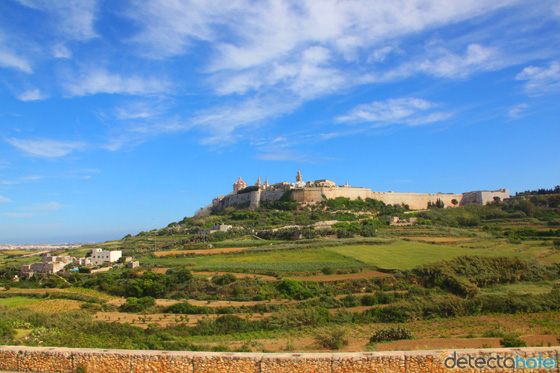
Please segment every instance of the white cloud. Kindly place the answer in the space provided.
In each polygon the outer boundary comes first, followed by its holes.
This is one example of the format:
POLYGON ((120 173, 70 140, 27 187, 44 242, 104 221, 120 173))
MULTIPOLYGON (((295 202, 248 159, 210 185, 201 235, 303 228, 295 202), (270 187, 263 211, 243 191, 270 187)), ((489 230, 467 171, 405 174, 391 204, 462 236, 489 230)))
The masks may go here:
POLYGON ((169 108, 169 103, 156 100, 142 100, 140 101, 135 101, 115 108, 113 114, 116 119, 121 120, 126 120, 147 119, 160 116, 165 113, 169 108))
POLYGON ((72 53, 70 51, 65 45, 61 44, 58 44, 54 46, 53 51, 53 56, 56 58, 65 58, 67 59, 72 57, 72 53))
POLYGON ((0 66, 3 67, 16 69, 26 73, 32 73, 32 69, 29 63, 26 59, 6 50, 0 50, 0 66))
POLYGON ((67 170, 63 172, 57 173, 37 175, 30 175, 18 177, 11 180, 5 180, 7 179, 0 180, 0 184, 7 185, 15 185, 30 182, 35 182, 40 180, 49 179, 82 179, 86 180, 91 178, 91 174, 96 174, 102 172, 98 169, 77 169, 75 170, 67 170))
POLYGON ((254 125, 262 122, 267 119, 276 117, 286 113, 290 112, 300 105, 297 98, 290 98, 282 96, 271 95, 271 96, 255 98, 240 102, 233 102, 220 107, 214 107, 200 112, 191 121, 192 125, 198 127, 211 134, 210 136, 202 140, 203 144, 218 146, 228 144, 235 140, 234 130, 240 128, 254 125))
POLYGON ((63 206, 56 202, 47 202, 45 203, 40 203, 32 205, 27 207, 23 207, 21 208, 22 210, 41 211, 55 211, 60 209, 64 207, 63 206))
POLYGON ((111 73, 102 69, 96 69, 84 73, 72 80, 67 82, 64 86, 71 96, 80 96, 91 95, 101 93, 116 94, 139 95, 161 93, 167 89, 169 83, 157 78, 148 78, 141 76, 125 76, 115 73, 111 73))
POLYGON ((438 57, 421 62, 416 68, 418 71, 438 77, 453 78, 465 78, 473 72, 481 70, 483 71, 494 70, 502 66, 505 62, 503 58, 495 48, 490 48, 482 46, 478 44, 469 44, 464 55, 458 55, 444 50, 440 52, 438 57))
POLYGON ((147 46, 147 54, 154 58, 163 58, 184 53, 188 47, 196 40, 204 40, 209 41, 215 38, 213 27, 223 22, 222 17, 234 17, 229 11, 236 7, 237 1, 209 1, 203 0, 183 1, 150 0, 142 2, 135 2, 127 14, 137 22, 144 26, 143 31, 132 40, 136 42, 147 46))
POLYGON ((34 175, 29 175, 31 176, 26 176, 11 180, 2 180, 1 179, 0 184, 7 185, 14 185, 21 184, 26 182, 30 182, 40 180, 44 178, 44 176, 34 175))
POLYGON ((46 139, 37 139, 31 140, 11 138, 7 140, 8 143, 21 150, 33 156, 48 158, 54 158, 61 157, 76 151, 84 150, 86 146, 85 143, 78 141, 62 141, 46 139))
POLYGON ((0 203, 3 203, 12 202, 12 200, 8 198, 1 195, 0 196, 0 203))
POLYGON ((41 93, 39 89, 33 89, 24 92, 17 96, 18 99, 22 101, 33 101, 40 100, 46 98, 41 93))
POLYGON ((336 121, 344 123, 372 123, 378 126, 383 126, 393 124, 405 124, 411 126, 422 125, 442 121, 451 117, 451 113, 432 111, 437 105, 431 102, 417 98, 399 98, 397 99, 391 99, 384 101, 376 101, 370 104, 360 105, 350 111, 348 115, 338 117, 336 121))
POLYGON ((388 46, 383 47, 378 49, 375 49, 370 55, 368 59, 368 63, 373 61, 377 62, 381 62, 385 61, 386 57, 393 51, 393 47, 389 46, 388 46))
POLYGON ((525 87, 526 91, 533 93, 543 93, 560 89, 560 63, 555 61, 550 63, 548 68, 545 67, 529 66, 523 69, 516 77, 517 80, 526 80, 525 87))
POLYGON ((508 112, 508 116, 511 118, 518 118, 522 116, 523 111, 525 111, 528 107, 528 105, 524 103, 522 104, 516 105, 509 110, 508 112))
POLYGON ((96 0, 17 0, 23 5, 35 9, 47 12, 54 16, 58 32, 61 32, 66 38, 74 40, 85 40, 93 38, 97 36, 94 30, 95 12, 97 7, 96 0))

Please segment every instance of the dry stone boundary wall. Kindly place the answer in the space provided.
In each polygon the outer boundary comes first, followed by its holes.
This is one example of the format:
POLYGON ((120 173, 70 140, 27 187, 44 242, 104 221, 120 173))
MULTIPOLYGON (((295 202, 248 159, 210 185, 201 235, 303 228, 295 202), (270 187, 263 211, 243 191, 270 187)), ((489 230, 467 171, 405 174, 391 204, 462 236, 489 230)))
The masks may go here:
POLYGON ((0 348, 0 371, 25 372, 69 372, 84 371, 89 373, 168 372, 246 372, 265 373, 274 372, 321 373, 382 372, 386 373, 401 372, 427 373, 434 372, 558 372, 560 347, 496 349, 478 349, 464 350, 348 353, 284 353, 223 353, 160 351, 82 349, 8 346, 0 348), (451 355, 468 358, 513 357, 551 359, 555 362, 555 369, 483 369, 459 368, 449 369, 444 366, 444 358, 451 355))

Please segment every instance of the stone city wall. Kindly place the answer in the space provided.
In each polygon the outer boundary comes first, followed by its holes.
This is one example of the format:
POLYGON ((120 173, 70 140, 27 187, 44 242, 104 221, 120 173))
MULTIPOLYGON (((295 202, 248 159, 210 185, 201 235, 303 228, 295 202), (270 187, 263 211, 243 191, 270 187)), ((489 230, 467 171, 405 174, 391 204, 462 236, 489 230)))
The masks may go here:
MULTIPOLYGON (((493 191, 478 191, 461 194, 443 193, 407 193, 385 192, 374 192, 367 188, 353 187, 307 187, 292 190, 292 196, 297 202, 313 204, 323 201, 325 197, 329 199, 334 199, 340 197, 348 198, 354 200, 360 199, 364 200, 368 198, 375 199, 391 205, 395 204, 399 205, 404 203, 414 210, 426 209, 429 202, 434 203, 439 199, 444 203, 445 207, 453 207, 452 201, 457 200, 457 206, 462 206, 470 203, 481 205, 492 202, 494 197, 499 197, 502 201, 509 197, 509 189, 504 189, 493 191)), ((260 201, 276 201, 280 199, 286 191, 282 190, 266 191, 262 190, 243 194, 232 194, 225 197, 217 204, 218 209, 223 209, 229 206, 237 205, 245 203, 256 209, 260 201)))
POLYGON ((324 196, 329 199, 334 199, 340 197, 348 198, 354 200, 360 199, 364 200, 368 198, 375 199, 391 205, 397 204, 399 205, 403 203, 408 205, 412 209, 426 209, 429 202, 435 203, 439 198, 446 206, 453 206, 452 200, 456 198, 459 206, 463 198, 463 194, 423 193, 406 193, 384 192, 374 192, 367 188, 349 187, 334 187, 330 188, 313 188, 297 189, 293 190, 293 196, 295 200, 301 203, 316 203, 322 201, 324 196))
POLYGON ((373 192, 371 198, 378 200, 391 205, 403 203, 409 205, 410 209, 417 210, 427 208, 429 202, 434 203, 439 199, 443 202, 445 207, 453 207, 452 200, 457 200, 458 206, 460 205, 463 198, 463 194, 450 194, 436 193, 432 194, 424 193, 399 193, 389 192, 385 193, 381 192, 373 192))
POLYGON ((462 205, 472 203, 472 204, 483 205, 494 201, 494 197, 499 197, 503 201, 508 198, 510 198, 509 189, 501 189, 494 191, 477 191, 465 193, 463 195, 462 205))
POLYGON ((493 349, 473 349, 467 350, 343 353, 219 353, 162 351, 114 350, 8 346, 0 348, 0 371, 23 372, 74 372, 78 371, 91 373, 166 372, 253 372, 257 373, 280 372, 316 373, 325 372, 333 373, 372 372, 427 372, 558 372, 560 347, 493 349))

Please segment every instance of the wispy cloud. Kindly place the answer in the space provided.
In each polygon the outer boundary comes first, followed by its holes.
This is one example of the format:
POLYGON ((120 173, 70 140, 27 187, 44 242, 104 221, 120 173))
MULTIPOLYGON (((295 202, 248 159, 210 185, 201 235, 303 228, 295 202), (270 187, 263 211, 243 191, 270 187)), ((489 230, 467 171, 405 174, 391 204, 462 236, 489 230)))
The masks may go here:
POLYGON ((170 106, 170 104, 161 100, 156 100, 152 99, 150 100, 144 100, 134 101, 116 108, 114 110, 113 116, 119 120, 127 120, 148 119, 160 116, 166 113, 170 106))
POLYGON ((48 158, 55 158, 64 156, 76 151, 83 151, 86 147, 86 143, 79 141, 65 141, 46 139, 20 139, 12 138, 7 140, 8 143, 17 148, 32 156, 48 158))
POLYGON ((425 60, 418 65, 416 69, 421 72, 438 77, 453 78, 464 78, 476 71, 483 71, 494 70, 501 67, 505 64, 505 60, 501 54, 494 48, 487 47, 477 44, 470 44, 463 55, 456 54, 445 50, 441 50, 437 52, 438 56, 432 59, 425 60))
POLYGON ((236 103, 232 102, 228 104, 199 112, 191 121, 192 124, 206 132, 210 132, 210 136, 203 139, 201 143, 214 146, 220 146, 229 144, 235 140, 234 130, 245 127, 257 125, 267 119, 276 117, 286 113, 290 112, 300 104, 297 98, 291 99, 280 95, 277 97, 272 96, 260 97, 236 103))
POLYGON ((351 110, 347 115, 337 117, 336 120, 342 123, 369 123, 375 126, 384 126, 394 124, 404 124, 412 126, 427 124, 442 121, 450 118, 453 114, 434 110, 437 106, 436 104, 422 99, 410 97, 412 98, 405 98, 391 99, 384 101, 376 101, 370 104, 366 104, 360 105, 351 110))
POLYGON ((95 14, 97 6, 96 0, 66 0, 62 1, 42 0, 17 0, 23 5, 38 10, 45 11, 53 17, 53 23, 56 24, 58 32, 62 33, 66 38, 74 40, 85 40, 93 38, 97 36, 94 27, 95 14))
POLYGON ((22 101, 34 101, 44 99, 45 97, 46 96, 42 95, 39 89, 33 89, 24 92, 17 96, 18 99, 22 101))
POLYGON ((526 81, 525 86, 525 90, 529 93, 535 93, 537 94, 560 90, 560 63, 556 61, 550 63, 548 67, 529 66, 523 69, 516 77, 517 80, 522 80, 526 81))
POLYGON ((56 202, 47 202, 45 203, 40 203, 25 207, 20 208, 23 210, 40 211, 55 211, 60 209, 64 207, 63 206, 56 202))
POLYGON ((8 198, 1 195, 0 196, 0 203, 3 203, 12 202, 12 200, 8 198))
POLYGON ((28 175, 30 176, 26 176, 17 178, 10 180, 0 180, 0 184, 5 185, 15 185, 24 183, 37 181, 45 178, 44 176, 36 175, 28 175))
POLYGON ((164 80, 160 78, 140 76, 140 75, 124 76, 118 73, 111 73, 104 69, 96 69, 85 71, 74 78, 69 79, 65 84, 66 91, 72 96, 79 96, 92 95, 100 93, 115 94, 138 95, 146 95, 164 92, 168 89, 169 84, 164 80))
POLYGON ((508 112, 508 116, 511 118, 517 118, 521 117, 523 112, 528 108, 528 105, 524 103, 516 105, 514 107, 510 108, 510 110, 508 112))
POLYGON ((31 182, 35 182, 46 179, 79 179, 86 180, 91 179, 93 174, 97 174, 102 171, 98 169, 77 169, 75 170, 66 170, 62 172, 52 173, 50 174, 32 175, 23 176, 14 178, 10 180, 0 180, 0 184, 5 185, 15 185, 27 183, 31 182))
POLYGON ((18 55, 10 51, 1 49, 0 45, 0 67, 4 67, 9 68, 16 69, 26 73, 32 73, 32 69, 30 63, 25 58, 18 55))
POLYGON ((53 56, 56 58, 67 58, 65 59, 71 58, 72 54, 71 52, 65 45, 61 44, 58 44, 54 46, 53 51, 53 56))

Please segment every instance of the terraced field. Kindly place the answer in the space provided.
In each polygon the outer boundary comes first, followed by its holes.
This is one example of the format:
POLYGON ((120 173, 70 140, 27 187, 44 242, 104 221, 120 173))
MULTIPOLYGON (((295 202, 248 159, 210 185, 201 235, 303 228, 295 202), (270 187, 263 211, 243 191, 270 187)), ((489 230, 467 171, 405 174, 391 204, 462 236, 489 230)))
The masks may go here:
POLYGON ((333 247, 326 250, 363 262, 373 268, 398 269, 403 270, 410 269, 423 264, 449 259, 462 255, 503 256, 509 256, 516 255, 527 256, 511 247, 500 247, 485 249, 474 249, 464 248, 447 244, 432 244, 420 242, 402 241, 402 240, 392 244, 368 246, 364 245, 333 247))

